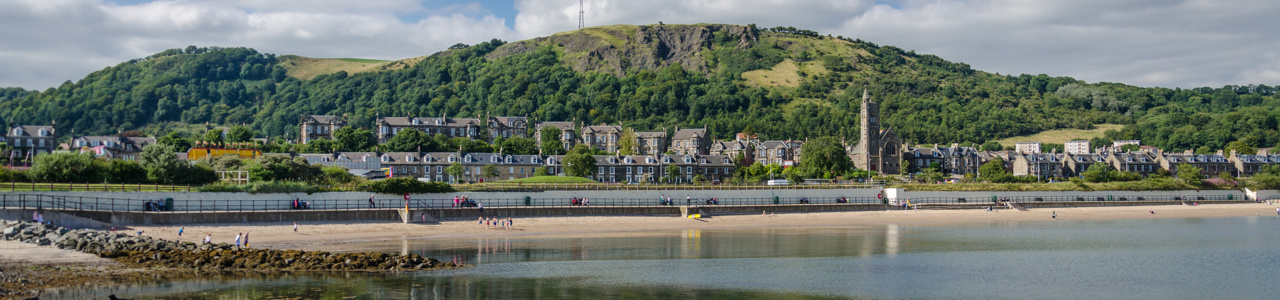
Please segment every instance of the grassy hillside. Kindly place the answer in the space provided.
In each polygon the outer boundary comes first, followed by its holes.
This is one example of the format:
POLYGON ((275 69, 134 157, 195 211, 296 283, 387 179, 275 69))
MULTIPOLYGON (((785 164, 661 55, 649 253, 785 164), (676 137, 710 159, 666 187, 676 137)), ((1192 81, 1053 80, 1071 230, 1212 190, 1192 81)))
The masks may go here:
POLYGON ((1003 147, 1013 147, 1016 143, 1023 142, 1036 142, 1061 144, 1065 142, 1078 139, 1089 140, 1098 137, 1104 137, 1107 130, 1119 130, 1124 126, 1119 124, 1098 124, 1092 129, 1065 129, 1049 130, 1030 135, 1013 137, 997 140, 1003 147))
POLYGON ((722 139, 749 127, 766 139, 799 139, 830 136, 856 143, 860 97, 865 89, 881 107, 882 128, 892 129, 907 142, 919 144, 979 143, 1029 135, 1048 143, 1099 133, 1106 139, 1142 139, 1143 143, 1172 150, 1236 146, 1270 147, 1280 143, 1280 102, 1274 86, 1258 85, 1187 89, 1145 88, 1115 83, 1088 83, 1064 76, 992 74, 935 56, 857 39, 792 28, 758 28, 753 25, 694 24, 688 25, 622 25, 594 27, 509 43, 497 39, 426 56, 389 62, 358 59, 323 59, 265 54, 246 48, 199 48, 173 49, 97 71, 80 80, 44 91, 0 89, 0 120, 6 124, 57 124, 60 133, 109 134, 142 127, 147 134, 162 135, 184 124, 244 124, 273 139, 297 138, 299 114, 349 115, 350 124, 370 124, 379 116, 529 116, 533 121, 572 120, 582 124, 619 124, 641 130, 681 127, 708 127, 712 138, 722 139))
POLYGON ((395 70, 404 69, 423 59, 421 57, 392 61, 368 59, 348 58, 312 58, 293 55, 278 56, 280 66, 284 67, 288 76, 302 80, 309 80, 317 76, 336 73, 342 71, 351 74, 365 72, 395 70))

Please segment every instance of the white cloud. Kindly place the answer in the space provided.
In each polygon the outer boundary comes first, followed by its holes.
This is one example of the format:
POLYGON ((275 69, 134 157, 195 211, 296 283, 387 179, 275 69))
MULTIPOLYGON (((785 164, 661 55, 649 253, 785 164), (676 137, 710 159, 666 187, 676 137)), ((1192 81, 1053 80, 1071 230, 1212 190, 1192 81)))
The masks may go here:
MULTIPOLYGON (((649 0, 643 1, 585 0, 587 26, 620 24, 691 23, 756 24, 763 27, 791 26, 934 54, 949 60, 968 63, 977 69, 1005 74, 1044 74, 1073 77, 1091 82, 1108 81, 1139 85, 1192 87, 1258 83, 1276 85, 1280 79, 1280 41, 1272 31, 1280 26, 1280 19, 1273 16, 1280 4, 1262 0, 1184 1, 1137 0, 973 0, 951 1, 923 0, 878 1, 870 0, 649 0)), ((489 10, 508 3, 450 1, 446 3, 415 0, 317 0, 305 1, 203 0, 163 1, 121 6, 98 0, 0 0, 0 85, 42 89, 127 60, 186 45, 252 47, 263 52, 321 57, 350 57, 396 59, 430 54, 459 42, 471 44, 496 38, 512 41, 576 29, 578 17, 577 0, 510 0, 518 13, 509 20, 492 15, 489 10)))
POLYGON ((163 1, 121 6, 94 0, 17 1, 0 0, 0 37, 6 40, 0 51, 0 86, 18 86, 35 89, 54 86, 66 80, 77 80, 90 72, 134 58, 144 57, 166 49, 184 47, 188 45, 254 48, 262 52, 320 57, 352 57, 382 59, 398 59, 432 54, 456 43, 476 43, 495 38, 512 40, 516 33, 505 26, 503 20, 489 15, 476 16, 481 9, 475 4, 455 5, 433 10, 425 8, 416 1, 403 0, 323 1, 163 1), (420 14, 420 18, 403 22, 397 14, 420 14))

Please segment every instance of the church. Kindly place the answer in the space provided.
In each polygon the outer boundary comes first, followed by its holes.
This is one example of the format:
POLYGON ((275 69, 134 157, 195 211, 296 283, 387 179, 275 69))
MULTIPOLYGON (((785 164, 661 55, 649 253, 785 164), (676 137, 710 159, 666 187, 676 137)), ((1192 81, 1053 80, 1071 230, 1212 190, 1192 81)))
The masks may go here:
POLYGON ((850 153, 851 158, 855 166, 859 169, 875 171, 882 174, 901 174, 901 169, 900 163, 902 142, 896 134, 890 129, 880 129, 880 109, 878 104, 871 101, 865 89, 861 104, 861 119, 860 140, 850 153))

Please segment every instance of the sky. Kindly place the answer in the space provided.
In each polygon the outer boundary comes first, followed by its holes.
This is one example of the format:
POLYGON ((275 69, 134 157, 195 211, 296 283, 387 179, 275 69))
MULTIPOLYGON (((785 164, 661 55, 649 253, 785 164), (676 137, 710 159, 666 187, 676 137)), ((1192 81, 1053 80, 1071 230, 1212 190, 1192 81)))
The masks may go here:
MULTIPOLYGON (((701 23, 756 24, 761 27, 792 26, 940 56, 950 61, 968 63, 975 69, 1003 74, 1044 74, 1070 77, 1091 82, 1117 82, 1140 86, 1193 87, 1256 84, 1280 85, 1280 1, 1254 0, 964 0, 956 1, 888 0, 584 0, 586 26, 701 23)), ((324 58, 365 58, 390 60, 429 55, 458 43, 474 44, 496 38, 512 42, 577 29, 579 1, 555 0, 422 1, 418 0, 159 0, 0 0, 0 77, 0 86, 42 90, 82 78, 90 72, 169 49, 189 46, 251 47, 261 52, 324 58)))

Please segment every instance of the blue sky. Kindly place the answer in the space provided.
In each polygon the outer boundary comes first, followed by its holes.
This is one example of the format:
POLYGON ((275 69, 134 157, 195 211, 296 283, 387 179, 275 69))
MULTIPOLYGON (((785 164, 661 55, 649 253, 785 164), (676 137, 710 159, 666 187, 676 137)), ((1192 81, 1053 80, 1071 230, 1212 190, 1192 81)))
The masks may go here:
MULTIPOLYGON (((1189 87, 1255 84, 1280 85, 1280 39, 1273 31, 1280 26, 1280 2, 1259 0, 895 0, 585 0, 587 26, 623 24, 694 23, 757 24, 764 27, 791 26, 937 55, 951 61, 968 63, 976 69, 1004 74, 1044 74, 1073 77, 1091 82, 1118 82, 1142 86, 1189 87)), ((121 62, 188 45, 254 48, 262 52, 319 57, 397 59, 428 55, 458 43, 472 44, 496 38, 512 42, 577 29, 578 0, 440 1, 401 0, 0 0, 0 59, 0 87, 48 88, 121 62)))

